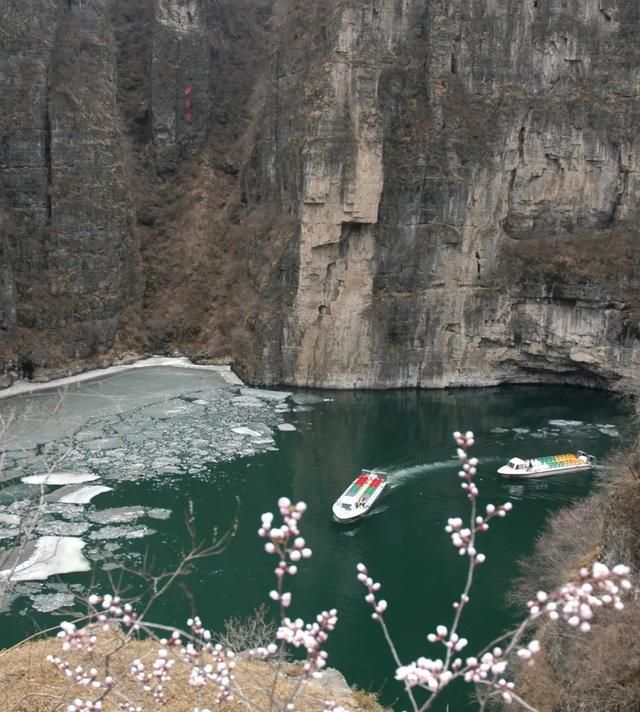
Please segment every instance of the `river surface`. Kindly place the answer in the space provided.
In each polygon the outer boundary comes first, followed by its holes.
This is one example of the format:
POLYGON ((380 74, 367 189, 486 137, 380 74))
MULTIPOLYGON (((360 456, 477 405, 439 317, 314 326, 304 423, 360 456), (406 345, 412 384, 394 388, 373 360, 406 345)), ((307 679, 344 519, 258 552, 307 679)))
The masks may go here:
MULTIPOLYGON (((488 558, 479 570, 460 632, 470 640, 469 655, 519 618, 505 603, 505 595, 518 572, 517 559, 530 553, 550 514, 588 494, 608 470, 517 482, 497 476, 495 469, 515 455, 525 458, 582 449, 601 459, 624 444, 630 410, 619 398, 602 392, 563 387, 517 387, 477 390, 362 392, 294 392, 294 397, 272 400, 235 385, 215 383, 202 373, 183 375, 175 369, 152 369, 79 385, 65 393, 63 410, 55 395, 41 396, 40 406, 50 413, 44 422, 36 417, 24 398, 1 407, 30 413, 28 428, 5 432, 5 489, 0 492, 0 511, 10 512, 28 488, 15 475, 43 471, 37 455, 63 457, 57 469, 96 473, 109 488, 84 505, 51 505, 40 534, 75 526, 86 544, 84 551, 93 571, 20 584, 0 627, 0 645, 6 645, 57 619, 44 604, 54 596, 82 595, 90 584, 106 590, 108 576, 119 577, 118 563, 160 571, 175 566, 188 544, 184 519, 192 501, 197 533, 202 538, 215 527, 223 532, 238 511, 238 531, 222 555, 196 562, 186 581, 190 594, 177 587, 157 605, 154 614, 162 623, 182 625, 191 612, 192 599, 207 627, 219 630, 228 617, 249 617, 274 587, 273 564, 256 533, 262 512, 275 511, 280 495, 309 504, 300 528, 314 554, 291 583, 293 616, 309 620, 322 609, 338 608, 339 624, 329 643, 329 664, 341 670, 351 684, 381 693, 382 700, 399 710, 408 708, 394 679, 392 658, 363 598, 365 591, 356 580, 356 563, 365 562, 389 604, 386 618, 403 662, 441 652, 426 642, 426 634, 452 619, 451 604, 461 592, 466 570, 444 530, 448 516, 467 516, 469 506, 460 488, 451 432, 473 429, 478 443, 472 452, 480 459, 479 504, 513 502, 514 511, 479 538, 478 547, 488 558), (332 521, 330 510, 333 502, 362 467, 385 469, 390 484, 372 513, 357 524, 345 527, 332 521), (112 405, 99 408, 102 397, 112 405), (286 422, 296 430, 280 430, 286 422)), ((458 688, 436 709, 463 709, 466 692, 458 688)))

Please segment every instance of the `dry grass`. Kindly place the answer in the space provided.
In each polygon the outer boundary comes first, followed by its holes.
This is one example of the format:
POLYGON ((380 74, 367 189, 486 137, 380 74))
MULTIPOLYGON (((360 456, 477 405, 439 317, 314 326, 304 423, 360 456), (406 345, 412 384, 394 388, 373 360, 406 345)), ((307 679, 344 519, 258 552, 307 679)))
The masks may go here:
MULTIPOLYGON (((0 709, 4 712, 50 712, 65 709, 68 703, 78 697, 85 699, 95 697, 87 688, 72 684, 45 658, 50 654, 62 656, 60 643, 56 639, 46 638, 0 653, 0 709)), ((255 709, 267 709, 275 668, 273 663, 240 659, 235 671, 235 700, 223 703, 219 708, 223 712, 246 712, 248 706, 240 701, 242 697, 249 699, 255 709)), ((155 658, 158 646, 154 641, 133 640, 109 657, 109 672, 118 681, 114 689, 146 710, 156 710, 151 694, 143 691, 140 684, 132 679, 128 671, 132 660, 140 658, 148 668, 155 658)), ((357 712, 384 712, 373 695, 331 683, 332 676, 329 672, 326 679, 312 681, 305 686, 295 706, 302 712, 315 712, 323 709, 325 700, 330 699, 339 705, 357 712)), ((173 712, 191 712, 195 706, 212 706, 212 688, 197 690, 188 684, 188 669, 177 662, 172 672, 172 681, 164 688, 170 703, 165 707, 173 712)), ((87 653, 76 652, 65 654, 65 658, 72 664, 104 670, 105 654, 118 649, 122 639, 112 634, 103 639, 91 658, 87 653)), ((283 663, 275 693, 277 699, 284 700, 299 683, 299 666, 293 663, 283 663)), ((104 712, 116 712, 118 698, 113 694, 103 702, 104 712)))

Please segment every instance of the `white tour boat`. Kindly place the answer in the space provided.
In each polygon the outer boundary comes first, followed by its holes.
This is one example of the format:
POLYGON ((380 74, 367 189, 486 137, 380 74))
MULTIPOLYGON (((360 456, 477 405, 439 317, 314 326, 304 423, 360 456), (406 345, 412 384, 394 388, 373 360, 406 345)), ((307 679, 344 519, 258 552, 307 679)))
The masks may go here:
POLYGON ((595 457, 582 451, 558 455, 546 456, 531 459, 511 458, 507 464, 501 467, 496 471, 501 475, 526 478, 531 477, 541 477, 588 469, 592 467, 595 461, 595 457))
POLYGON ((362 470, 333 505, 332 510, 334 517, 337 521, 344 522, 355 520, 369 511, 380 496, 386 485, 386 473, 373 470, 362 470))

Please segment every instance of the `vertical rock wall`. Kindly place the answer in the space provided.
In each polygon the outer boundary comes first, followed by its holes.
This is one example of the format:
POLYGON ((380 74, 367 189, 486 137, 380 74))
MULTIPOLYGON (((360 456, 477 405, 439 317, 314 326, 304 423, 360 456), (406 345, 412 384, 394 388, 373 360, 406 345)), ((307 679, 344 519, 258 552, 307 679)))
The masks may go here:
POLYGON ((270 192, 283 207, 295 203, 300 226, 295 301, 282 322, 282 338, 274 339, 263 370, 265 381, 276 371, 286 383, 344 387, 436 386, 546 380, 598 384, 634 377, 640 352, 628 329, 635 329, 638 252, 633 243, 638 207, 638 54, 633 38, 640 25, 639 9, 631 1, 531 0, 521 3, 378 0, 365 4, 338 0, 324 5, 328 37, 324 52, 299 73, 300 58, 311 41, 311 30, 295 32, 306 9, 293 0, 287 4, 287 48, 279 59, 278 76, 296 76, 296 82, 274 82, 275 104, 290 107, 288 134, 299 132, 298 141, 277 143, 272 136, 260 158, 268 166, 295 166, 296 187, 269 180, 278 170, 256 172, 266 178, 261 192, 270 192))
POLYGON ((346 387, 436 386, 546 380, 605 385, 634 378, 639 364, 640 268, 636 236, 639 209, 638 150, 640 55, 637 45, 640 9, 632 0, 369 0, 4 0, 0 56, 0 371, 82 367, 133 353, 181 351, 203 359, 233 360, 246 378, 267 383, 346 387))

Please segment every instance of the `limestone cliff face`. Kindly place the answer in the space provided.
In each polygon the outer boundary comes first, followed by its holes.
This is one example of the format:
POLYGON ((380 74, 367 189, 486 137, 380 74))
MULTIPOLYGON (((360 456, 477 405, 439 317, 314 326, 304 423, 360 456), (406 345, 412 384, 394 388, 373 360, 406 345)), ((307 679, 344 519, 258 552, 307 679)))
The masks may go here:
POLYGON ((261 382, 336 387, 437 386, 555 380, 607 386, 634 379, 639 364, 640 262, 635 232, 640 204, 637 128, 640 124, 640 7, 631 0, 368 0, 29 0, 5 0, 0 51, 0 88, 4 99, 0 120, 0 372, 17 363, 50 369, 118 358, 127 352, 179 350, 200 358, 234 360, 245 377, 261 382))
POLYGON ((268 115, 268 148, 261 151, 263 188, 284 206, 296 204, 299 229, 297 276, 292 307, 283 318, 281 339, 271 339, 264 380, 337 387, 437 386, 544 380, 602 384, 633 377, 638 365, 636 290, 639 254, 633 242, 639 204, 637 127, 640 66, 633 36, 640 27, 639 6, 625 1, 530 0, 521 3, 376 0, 370 3, 325 2, 328 36, 324 52, 306 67, 305 103, 297 86, 301 57, 313 39, 303 28, 304 6, 289 2, 287 47, 282 49, 273 103, 291 108, 277 123, 268 115), (276 169, 293 165, 298 179, 294 188, 280 180, 276 169), (297 130, 297 141, 282 139, 297 130))

